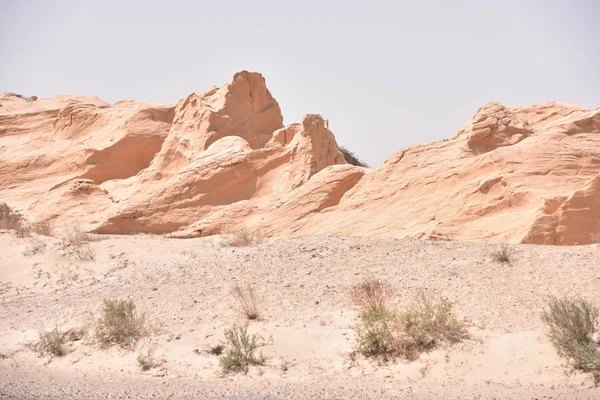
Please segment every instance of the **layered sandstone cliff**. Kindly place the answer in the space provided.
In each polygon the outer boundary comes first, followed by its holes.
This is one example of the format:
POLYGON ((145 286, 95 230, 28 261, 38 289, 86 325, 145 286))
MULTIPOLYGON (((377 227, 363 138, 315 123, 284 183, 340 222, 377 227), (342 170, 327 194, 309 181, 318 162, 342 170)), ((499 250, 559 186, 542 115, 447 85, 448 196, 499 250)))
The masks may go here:
POLYGON ((283 127, 282 112, 259 73, 237 72, 231 83, 192 94, 174 104, 162 105, 125 101, 110 105, 96 98, 67 96, 32 101, 0 94, 0 199, 33 222, 51 220, 58 226, 76 223, 100 233, 166 232, 180 237, 209 235, 249 229, 271 237, 290 237, 316 234, 440 238, 470 241, 501 241, 569 245, 590 243, 594 231, 600 224, 600 109, 588 110, 571 104, 547 103, 524 107, 510 107, 492 102, 484 104, 452 139, 413 146, 395 153, 378 170, 347 165, 325 120, 318 115, 306 115, 301 122, 283 127))

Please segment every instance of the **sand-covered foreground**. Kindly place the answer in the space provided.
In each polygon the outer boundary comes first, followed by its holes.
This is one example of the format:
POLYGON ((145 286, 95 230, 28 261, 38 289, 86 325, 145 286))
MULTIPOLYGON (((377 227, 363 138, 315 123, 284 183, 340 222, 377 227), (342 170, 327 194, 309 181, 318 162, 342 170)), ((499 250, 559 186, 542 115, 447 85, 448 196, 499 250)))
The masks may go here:
POLYGON ((41 238, 48 244, 45 253, 31 256, 22 255, 29 241, 2 232, 0 240, 0 398, 196 398, 238 396, 293 398, 447 398, 511 399, 516 398, 589 399, 600 398, 590 376, 574 372, 556 353, 546 336, 539 315, 545 295, 582 295, 600 306, 600 246, 564 247, 513 245, 512 265, 494 263, 491 253, 497 246, 446 241, 418 241, 383 239, 314 237, 291 240, 271 240, 252 247, 222 247, 218 237, 184 240, 168 239, 158 236, 110 236, 89 244, 96 255, 96 261, 75 260, 59 248, 58 238, 41 238), (358 314, 348 295, 348 286, 370 273, 393 284, 397 307, 407 304, 420 289, 456 302, 456 313, 469 322, 471 339, 451 347, 439 348, 411 362, 380 363, 351 355, 358 314), (104 298, 131 297, 154 325, 156 333, 142 343, 150 343, 161 366, 142 373, 136 362, 138 350, 101 349, 82 339, 71 344, 67 355, 60 358, 40 357, 27 346, 36 339, 41 324, 50 329, 58 323, 63 329, 82 327, 96 314, 104 298), (267 365, 251 367, 247 375, 221 375, 218 357, 205 352, 211 346, 224 342, 224 329, 245 320, 235 312, 231 289, 237 284, 253 284, 261 296, 262 320, 250 322, 249 331, 262 335, 267 365))

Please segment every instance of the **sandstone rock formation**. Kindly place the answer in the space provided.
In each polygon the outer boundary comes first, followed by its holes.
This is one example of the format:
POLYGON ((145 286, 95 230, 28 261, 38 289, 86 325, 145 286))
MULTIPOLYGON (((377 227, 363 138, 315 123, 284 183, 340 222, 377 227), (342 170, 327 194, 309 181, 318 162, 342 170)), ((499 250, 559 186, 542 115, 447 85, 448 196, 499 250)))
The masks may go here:
POLYGON ((360 235, 570 245, 590 243, 594 229, 600 225, 600 109, 589 110, 573 105, 552 102, 525 107, 509 107, 493 102, 485 103, 452 139, 413 146, 395 153, 378 170, 347 165, 325 120, 318 115, 306 115, 301 122, 284 127, 281 112, 260 74, 242 71, 221 88, 212 87, 165 106, 125 100, 111 105, 95 98, 62 95, 32 102, 13 96, 0 95, 0 199, 34 222, 52 220, 57 227, 76 223, 97 233, 169 233, 178 237, 201 236, 251 229, 273 238, 312 235, 360 235))

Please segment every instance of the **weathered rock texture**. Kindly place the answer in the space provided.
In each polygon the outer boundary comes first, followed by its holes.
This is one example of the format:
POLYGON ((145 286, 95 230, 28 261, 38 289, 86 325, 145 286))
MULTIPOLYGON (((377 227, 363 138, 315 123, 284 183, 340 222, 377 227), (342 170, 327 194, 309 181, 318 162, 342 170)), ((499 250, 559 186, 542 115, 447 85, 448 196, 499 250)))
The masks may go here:
POLYGON ((493 102, 485 103, 452 139, 413 146, 395 153, 378 170, 347 165, 325 120, 318 115, 306 115, 301 123, 284 126, 281 111, 260 73, 237 72, 230 84, 191 94, 175 104, 163 105, 124 101, 110 105, 96 98, 64 96, 30 102, 14 96, 0 95, 0 200, 18 210, 32 222, 51 220, 58 226, 77 224, 100 233, 171 233, 179 237, 206 235, 249 229, 266 236, 345 235, 384 236, 570 245, 591 243, 594 230, 600 225, 600 108, 590 111, 574 105, 553 102, 524 107, 509 107, 493 102))

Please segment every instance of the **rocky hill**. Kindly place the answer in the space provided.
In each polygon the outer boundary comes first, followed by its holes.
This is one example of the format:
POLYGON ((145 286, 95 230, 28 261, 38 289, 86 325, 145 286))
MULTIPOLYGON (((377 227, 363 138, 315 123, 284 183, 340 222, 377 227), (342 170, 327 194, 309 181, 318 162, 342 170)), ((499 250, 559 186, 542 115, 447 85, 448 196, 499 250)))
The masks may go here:
POLYGON ((32 222, 51 221, 56 225, 78 224, 97 233, 167 233, 184 238, 247 230, 269 237, 289 237, 319 235, 398 237, 568 245, 589 244, 600 227, 600 108, 588 110, 575 105, 551 102, 524 107, 510 107, 494 102, 485 103, 451 139, 413 146, 396 152, 377 170, 347 164, 326 121, 319 115, 306 115, 301 122, 284 126, 281 111, 260 74, 241 71, 228 84, 193 93, 174 104, 160 105, 124 100, 111 105, 97 98, 61 95, 52 99, 25 98, 0 93, 0 199, 32 222))

